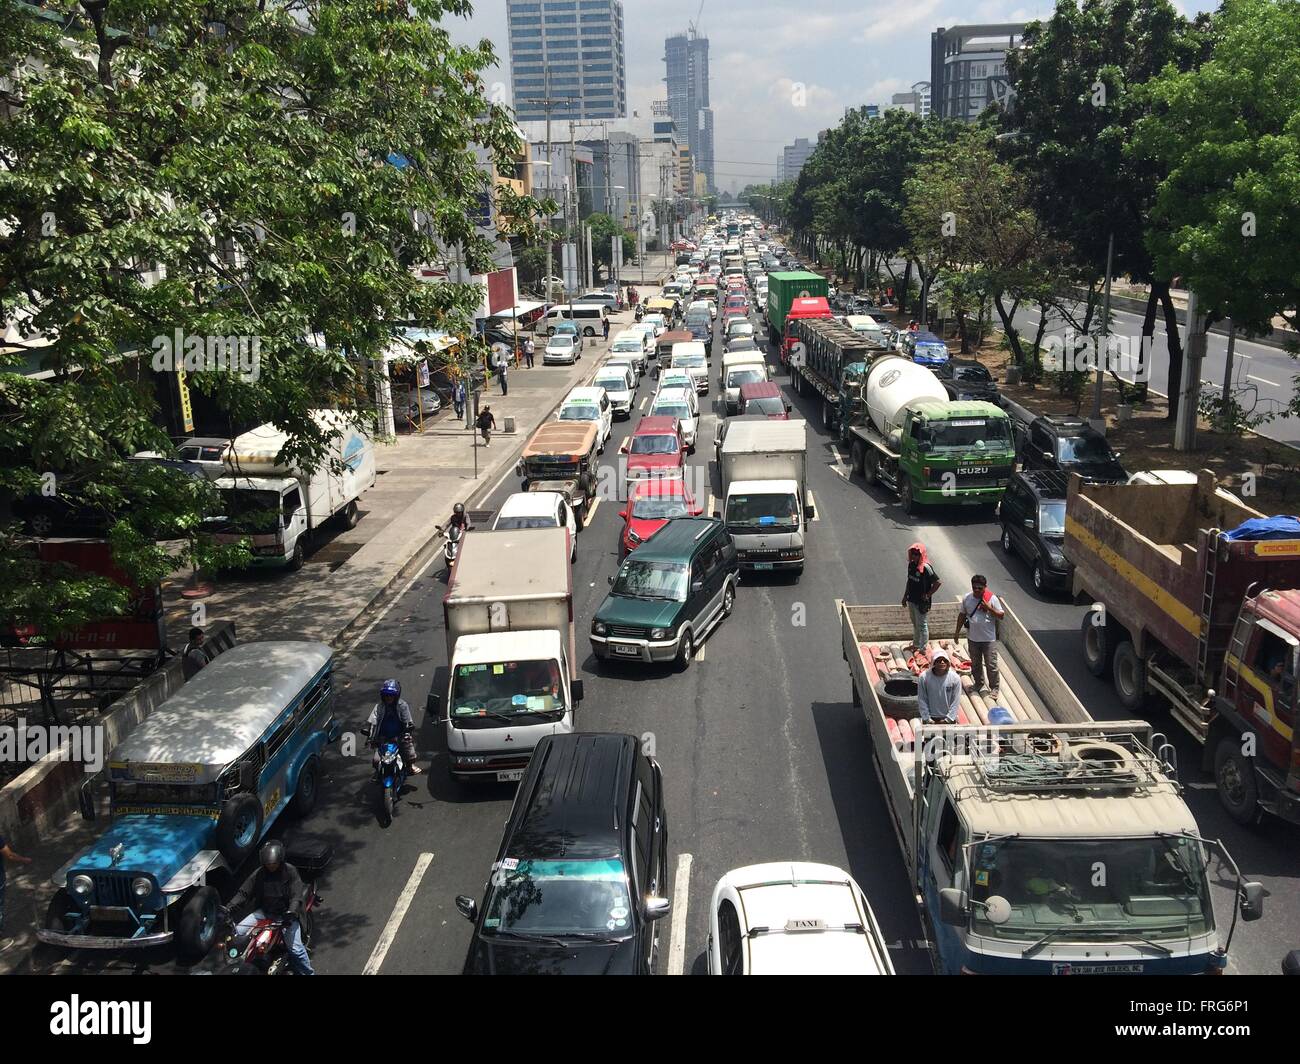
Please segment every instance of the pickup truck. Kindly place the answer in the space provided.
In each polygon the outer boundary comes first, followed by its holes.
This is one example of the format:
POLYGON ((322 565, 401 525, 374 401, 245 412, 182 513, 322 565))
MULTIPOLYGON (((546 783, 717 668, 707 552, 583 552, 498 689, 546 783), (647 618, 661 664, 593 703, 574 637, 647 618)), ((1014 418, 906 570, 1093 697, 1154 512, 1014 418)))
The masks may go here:
MULTIPOLYGON (((1235 881, 1237 911, 1243 920, 1259 919, 1263 911, 1263 886, 1243 881, 1222 844, 1202 838, 1182 796, 1172 744, 1143 721, 1094 722, 1009 607, 999 622, 1001 705, 972 690, 965 640, 941 640, 908 657, 913 631, 905 607, 855 606, 836 600, 854 702, 864 708, 872 744, 872 761, 902 853, 936 970, 943 974, 1210 974, 1226 967, 1236 912, 1221 946, 1207 873, 1210 849, 1217 850, 1222 863, 1215 875, 1235 881), (917 674, 939 646, 948 652, 962 683, 957 724, 922 724, 917 718, 917 674)), ((955 630, 958 602, 936 603, 930 613, 931 631, 955 630)))

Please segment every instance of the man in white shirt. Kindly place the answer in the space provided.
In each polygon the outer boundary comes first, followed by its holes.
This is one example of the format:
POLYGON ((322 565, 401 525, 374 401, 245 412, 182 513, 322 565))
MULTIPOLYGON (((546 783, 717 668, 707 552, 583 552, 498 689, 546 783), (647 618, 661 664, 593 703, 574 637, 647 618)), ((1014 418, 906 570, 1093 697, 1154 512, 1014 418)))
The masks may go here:
POLYGON ((971 661, 971 677, 976 691, 983 690, 986 665, 990 690, 995 697, 999 695, 999 678, 996 642, 997 636, 996 621, 1004 616, 1005 610, 999 599, 988 591, 986 577, 977 573, 971 579, 972 593, 963 598, 953 639, 959 639, 964 625, 969 627, 967 642, 971 661))

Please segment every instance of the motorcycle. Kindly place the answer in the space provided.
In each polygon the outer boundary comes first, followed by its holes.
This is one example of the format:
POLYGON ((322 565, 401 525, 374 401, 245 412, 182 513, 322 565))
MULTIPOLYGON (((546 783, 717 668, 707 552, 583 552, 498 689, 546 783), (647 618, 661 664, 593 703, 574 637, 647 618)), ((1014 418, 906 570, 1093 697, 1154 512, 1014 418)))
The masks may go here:
POLYGON ((645 309, 643 305, 637 304, 635 312, 635 319, 638 323, 643 320, 645 313, 645 309))
POLYGON ((381 786, 380 805, 381 823, 383 827, 387 827, 392 823, 394 804, 398 801, 408 775, 408 767, 402 754, 400 739, 383 739, 378 742, 379 760, 376 777, 381 786))
MULTIPOLYGON (((257 921, 249 931, 240 932, 228 909, 222 907, 217 914, 222 926, 217 948, 219 956, 220 974, 255 975, 291 975, 286 937, 289 918, 270 917, 257 921)), ((305 897, 299 920, 304 944, 310 949, 313 945, 314 925, 314 910, 324 902, 311 883, 305 885, 305 897)))
POLYGON ((453 525, 446 529, 438 525, 438 530, 446 536, 444 547, 444 559, 449 573, 459 554, 459 546, 464 532, 459 526, 453 525))

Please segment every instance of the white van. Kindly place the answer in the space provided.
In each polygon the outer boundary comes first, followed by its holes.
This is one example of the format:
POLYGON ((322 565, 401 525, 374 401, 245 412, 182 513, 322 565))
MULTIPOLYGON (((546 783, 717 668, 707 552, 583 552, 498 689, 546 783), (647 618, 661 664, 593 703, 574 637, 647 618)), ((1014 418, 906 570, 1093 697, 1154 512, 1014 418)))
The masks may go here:
POLYGON ((703 341, 687 341, 673 344, 671 358, 673 368, 683 368, 688 370, 695 383, 698 393, 709 394, 709 375, 707 349, 703 341))
POLYGON ((593 337, 603 330, 603 322, 609 315, 609 308, 603 304, 593 303, 582 304, 574 303, 571 309, 569 304, 565 303, 551 308, 535 327, 536 332, 545 332, 547 336, 554 335, 558 322, 572 320, 584 336, 593 337))
POLYGON ((745 384, 770 380, 762 351, 739 351, 724 354, 722 361, 721 383, 723 390, 724 408, 727 415, 737 412, 739 405, 740 387, 745 384))
POLYGON ((605 443, 609 440, 612 430, 612 406, 605 388, 588 386, 573 388, 562 403, 556 415, 556 421, 591 421, 598 425, 600 432, 599 450, 603 451, 605 443))

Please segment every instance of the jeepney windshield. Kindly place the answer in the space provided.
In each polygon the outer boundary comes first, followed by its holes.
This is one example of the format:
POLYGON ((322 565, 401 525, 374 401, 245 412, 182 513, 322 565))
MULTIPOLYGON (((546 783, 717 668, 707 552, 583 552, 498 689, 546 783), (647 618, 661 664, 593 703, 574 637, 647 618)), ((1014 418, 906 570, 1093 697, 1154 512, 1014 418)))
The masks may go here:
POLYGON ((1107 940, 1129 934, 1153 940, 1185 938, 1211 932, 1214 925, 1202 848, 1195 839, 1173 836, 1134 838, 1082 839, 1003 838, 977 842, 969 848, 970 898, 977 903, 999 895, 1010 903, 1011 918, 1003 924, 992 923, 984 906, 972 904, 972 930, 993 939, 1033 941, 1052 931, 1060 939, 1107 940))
POLYGON ((451 723, 457 727, 487 727, 509 725, 500 717, 520 718, 523 723, 557 719, 563 715, 565 704, 559 662, 553 659, 541 659, 488 663, 459 664, 455 669, 449 703, 451 723))
POLYGON ((201 785, 181 784, 142 783, 123 781, 114 781, 111 786, 113 805, 183 805, 208 804, 217 802, 217 785, 212 783, 201 785))
POLYGON ((1009 422, 1005 417, 972 417, 966 418, 959 417, 944 421, 928 421, 924 429, 928 440, 926 449, 928 453, 951 451, 989 451, 1008 450, 1012 447, 1009 422))

